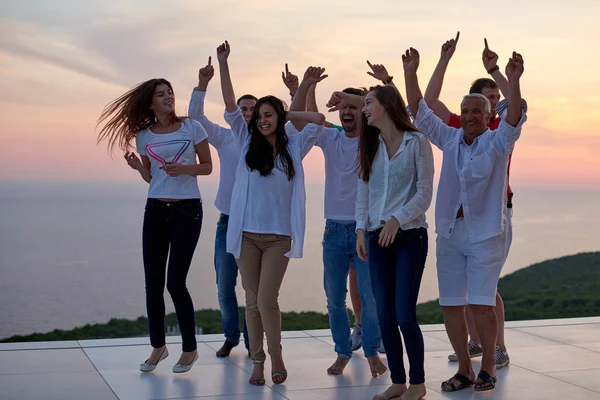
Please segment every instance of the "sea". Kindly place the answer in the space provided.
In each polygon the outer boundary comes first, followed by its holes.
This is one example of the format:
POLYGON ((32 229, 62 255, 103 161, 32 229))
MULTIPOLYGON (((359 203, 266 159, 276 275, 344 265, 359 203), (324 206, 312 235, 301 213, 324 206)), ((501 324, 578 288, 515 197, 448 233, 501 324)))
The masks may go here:
MULTIPOLYGON (((144 280, 141 251, 141 230, 147 186, 144 182, 0 182, 0 338, 59 329, 69 329, 91 323, 105 323, 112 318, 136 318, 145 314, 144 280)), ((512 248, 503 271, 504 275, 548 259, 588 251, 600 251, 600 190, 567 189, 563 190, 515 187, 512 248)), ((322 249, 324 188, 322 184, 307 184, 307 226, 303 259, 291 261, 280 292, 280 306, 283 311, 310 311, 327 312, 323 285, 322 249)), ((219 213, 213 205, 217 184, 200 183, 205 210, 202 231, 188 279, 188 286, 196 309, 218 308, 213 260, 214 236, 219 213)), ((419 302, 437 299, 438 293, 435 265, 435 242, 433 204, 427 214, 429 225, 429 254, 419 296, 419 302)), ((173 311, 173 305, 166 291, 167 311, 173 311)), ((239 283, 238 294, 243 304, 243 290, 239 283)))

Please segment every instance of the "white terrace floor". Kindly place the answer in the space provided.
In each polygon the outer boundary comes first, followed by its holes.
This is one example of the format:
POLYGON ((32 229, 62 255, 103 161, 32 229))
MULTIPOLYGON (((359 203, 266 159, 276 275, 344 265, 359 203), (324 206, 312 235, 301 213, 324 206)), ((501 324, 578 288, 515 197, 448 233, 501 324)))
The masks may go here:
MULTIPOLYGON (((173 375, 171 368, 178 358, 180 349, 178 337, 168 337, 171 356, 161 363, 153 373, 143 374, 136 369, 149 353, 148 338, 0 344, 0 399, 88 400, 201 399, 269 400, 370 399, 390 383, 389 372, 379 379, 371 379, 366 360, 359 350, 349 364, 343 376, 328 376, 325 371, 335 358, 331 336, 328 330, 284 332, 283 348, 289 377, 283 386, 272 385, 267 374, 267 386, 260 388, 248 385, 252 364, 242 346, 235 348, 228 359, 215 358, 215 350, 221 346, 222 335, 199 335, 199 360, 188 374, 173 375)), ((507 324, 506 337, 512 364, 497 373, 499 383, 494 391, 477 394, 470 388, 449 395, 440 391, 440 382, 455 373, 455 364, 448 363, 447 356, 452 350, 442 325, 423 326, 425 341, 425 366, 428 393, 426 399, 434 400, 451 399, 556 399, 583 400, 600 399, 600 318, 575 319, 513 322, 507 324)), ((474 366, 477 372, 480 363, 477 359, 474 366)), ((267 363, 266 372, 271 370, 267 363)))

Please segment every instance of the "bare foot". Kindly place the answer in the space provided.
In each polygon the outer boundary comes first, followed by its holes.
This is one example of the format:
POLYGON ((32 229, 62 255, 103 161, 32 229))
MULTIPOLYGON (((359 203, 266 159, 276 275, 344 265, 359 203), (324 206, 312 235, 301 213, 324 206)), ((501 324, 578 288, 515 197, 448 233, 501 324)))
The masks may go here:
POLYGON ((339 356, 338 356, 336 360, 332 366, 327 369, 327 373, 330 375, 341 375, 346 366, 350 360, 351 359, 339 356))
POLYGON ((188 352, 182 352, 182 354, 178 362, 176 363, 178 364, 186 366, 192 363, 196 355, 197 351, 195 349, 194 351, 188 352))
POLYGON ((153 350, 150 356, 145 362, 145 363, 153 365, 156 365, 166 349, 166 346, 163 346, 159 348, 153 348, 153 350))
POLYGON ((423 398, 426 394, 426 389, 425 384, 419 384, 415 385, 410 385, 404 394, 400 396, 400 400, 419 400, 423 398))
POLYGON ((373 400, 388 400, 402 396, 407 390, 407 388, 405 384, 392 384, 385 392, 378 394, 373 397, 373 400))
POLYGON ((378 355, 374 355, 376 356, 369 357, 367 358, 370 368, 373 379, 374 377, 375 379, 378 375, 382 375, 387 371, 387 367, 383 364, 378 355))

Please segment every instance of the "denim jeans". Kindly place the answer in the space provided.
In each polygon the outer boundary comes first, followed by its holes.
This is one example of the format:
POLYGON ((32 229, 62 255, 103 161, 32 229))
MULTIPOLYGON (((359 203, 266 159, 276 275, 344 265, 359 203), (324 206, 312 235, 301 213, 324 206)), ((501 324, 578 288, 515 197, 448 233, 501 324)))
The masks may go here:
MULTIPOLYGON (((229 216, 222 213, 217 224, 215 241, 214 262, 219 305, 222 319, 222 328, 224 332, 226 341, 231 343, 238 344, 240 340, 239 317, 238 301, 235 289, 237 281, 238 271, 238 267, 234 256, 226 251, 226 241, 229 216)), ((247 329, 244 315, 244 342, 249 345, 247 329)))
POLYGON ((186 352, 193 351, 197 348, 195 333, 195 312, 191 297, 186 286, 186 279, 200 234, 203 214, 202 205, 200 199, 190 199, 168 202, 155 199, 148 199, 145 210, 142 239, 146 292, 146 303, 148 316, 151 345, 156 349, 165 345, 165 309, 164 298, 165 276, 166 271, 166 286, 174 303, 177 319, 182 337, 182 350, 186 352))
POLYGON ((335 345, 335 350, 340 356, 348 358, 352 356, 350 324, 346 303, 347 291, 347 283, 350 265, 354 265, 358 282, 358 291, 361 299, 362 309, 361 319, 362 323, 362 346, 366 357, 371 357, 377 355, 377 350, 380 345, 381 338, 377 316, 375 301, 371 286, 371 278, 368 264, 358 258, 356 250, 356 223, 341 223, 327 219, 323 241, 324 285, 327 298, 327 307, 332 335, 335 345))
POLYGON ((398 330, 399 325, 407 348, 407 352, 410 365, 410 384, 421 384, 425 382, 424 365, 424 349, 423 336, 417 321, 416 310, 416 305, 428 249, 428 237, 426 228, 399 230, 393 243, 384 248, 378 244, 380 230, 368 232, 367 243, 367 250, 374 296, 376 300, 377 310, 381 332, 393 384, 406 384, 406 373, 404 368, 402 339, 398 330))

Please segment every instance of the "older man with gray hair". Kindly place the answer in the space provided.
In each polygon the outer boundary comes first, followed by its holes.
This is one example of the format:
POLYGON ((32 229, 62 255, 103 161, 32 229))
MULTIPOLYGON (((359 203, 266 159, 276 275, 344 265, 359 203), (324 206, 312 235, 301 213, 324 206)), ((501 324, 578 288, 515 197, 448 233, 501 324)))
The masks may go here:
POLYGON ((446 330, 459 362, 458 374, 441 384, 443 391, 455 391, 474 385, 477 392, 495 388, 495 350, 498 327, 495 311, 497 285, 505 257, 507 214, 507 168, 508 160, 526 117, 521 108, 520 78, 524 70, 522 56, 514 52, 505 69, 509 87, 507 115, 496 130, 489 130, 488 125, 491 114, 490 101, 480 93, 466 95, 461 102, 461 129, 450 127, 433 114, 423 99, 417 77, 419 53, 411 47, 402 57, 404 68, 408 103, 416 117, 415 124, 443 153, 443 161, 435 208, 437 242, 436 251, 440 301, 444 314, 446 330), (482 341, 483 355, 480 373, 475 377, 468 351, 468 334, 464 308, 468 304, 473 312, 476 328, 482 341))

